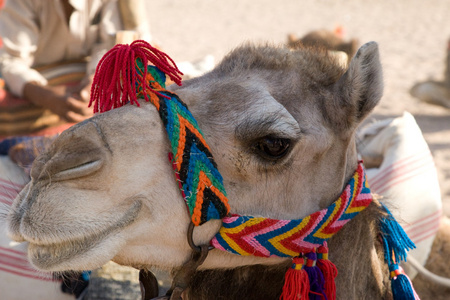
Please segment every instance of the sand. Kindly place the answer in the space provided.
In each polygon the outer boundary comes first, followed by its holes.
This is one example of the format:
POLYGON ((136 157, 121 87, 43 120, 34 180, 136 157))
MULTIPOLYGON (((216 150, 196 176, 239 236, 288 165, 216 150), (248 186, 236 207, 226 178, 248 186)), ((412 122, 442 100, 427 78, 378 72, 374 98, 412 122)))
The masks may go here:
POLYGON ((379 45, 384 72, 385 90, 384 95, 372 117, 382 118, 401 115, 405 111, 412 113, 421 129, 434 157, 439 179, 445 215, 450 216, 450 109, 421 102, 410 95, 409 90, 415 83, 430 79, 443 80, 443 75, 447 41, 450 37, 450 1, 446 0, 376 0, 300 0, 271 1, 267 0, 228 0, 224 1, 190 0, 153 1, 148 16, 154 40, 166 52, 178 62, 198 60, 212 54, 217 62, 232 49, 247 41, 285 44, 288 34, 292 33, 301 36, 313 30, 322 29, 332 30, 338 26, 343 26, 345 38, 358 38, 361 44, 375 40, 379 45))

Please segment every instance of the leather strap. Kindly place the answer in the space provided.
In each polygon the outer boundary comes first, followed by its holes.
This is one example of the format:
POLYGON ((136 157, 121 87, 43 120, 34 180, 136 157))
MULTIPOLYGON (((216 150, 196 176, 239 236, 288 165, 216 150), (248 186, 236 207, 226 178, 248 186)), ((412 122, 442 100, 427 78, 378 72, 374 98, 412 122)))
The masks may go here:
POLYGON ((158 292, 159 292, 157 280, 152 272, 145 270, 140 270, 139 277, 141 289, 142 300, 181 300, 182 293, 189 285, 197 269, 204 261, 208 255, 209 247, 208 245, 203 245, 198 247, 199 250, 193 250, 191 259, 184 264, 177 272, 172 282, 172 286, 167 292, 165 296, 158 296, 158 292))
POLYGON ((159 289, 157 280, 154 274, 150 271, 141 269, 139 273, 139 279, 142 298, 142 300, 149 300, 153 299, 159 295, 159 289))

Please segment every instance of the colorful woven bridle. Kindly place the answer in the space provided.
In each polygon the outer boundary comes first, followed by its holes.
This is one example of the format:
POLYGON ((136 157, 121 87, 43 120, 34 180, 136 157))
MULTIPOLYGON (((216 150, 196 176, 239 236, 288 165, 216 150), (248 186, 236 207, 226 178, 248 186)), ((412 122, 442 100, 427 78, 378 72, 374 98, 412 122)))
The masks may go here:
MULTIPOLYGON (((186 106, 177 95, 165 89, 166 75, 177 84, 181 86, 181 74, 171 58, 144 41, 136 41, 129 45, 117 45, 104 56, 98 65, 91 92, 91 103, 94 107, 94 112, 104 112, 130 103, 139 106, 138 98, 143 98, 155 105, 167 132, 171 147, 170 159, 183 197, 185 201, 194 226, 199 226, 212 219, 222 219, 223 225, 210 243, 213 248, 240 255, 292 257, 292 267, 287 271, 285 283, 280 299, 336 299, 336 290, 334 280, 337 275, 336 267, 328 259, 327 241, 347 223, 372 202, 372 195, 368 186, 362 162, 360 162, 353 176, 338 199, 327 208, 298 220, 278 220, 259 217, 231 215, 222 177, 218 170, 212 154, 196 121, 186 106)), ((385 259, 390 267, 392 288, 394 299, 418 299, 409 280, 397 263, 406 260, 406 251, 415 247, 386 208, 387 217, 380 220, 380 230, 385 252, 385 259)))

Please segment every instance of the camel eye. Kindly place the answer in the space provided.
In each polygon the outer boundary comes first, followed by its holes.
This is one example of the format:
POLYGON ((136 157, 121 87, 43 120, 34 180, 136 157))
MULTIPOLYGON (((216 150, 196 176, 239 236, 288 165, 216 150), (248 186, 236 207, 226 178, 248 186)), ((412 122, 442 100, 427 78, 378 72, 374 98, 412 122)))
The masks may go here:
POLYGON ((254 144, 254 148, 255 152, 261 156, 266 159, 275 160, 279 159, 285 156, 289 151, 291 143, 290 139, 280 138, 269 137, 265 137, 258 141, 254 144))

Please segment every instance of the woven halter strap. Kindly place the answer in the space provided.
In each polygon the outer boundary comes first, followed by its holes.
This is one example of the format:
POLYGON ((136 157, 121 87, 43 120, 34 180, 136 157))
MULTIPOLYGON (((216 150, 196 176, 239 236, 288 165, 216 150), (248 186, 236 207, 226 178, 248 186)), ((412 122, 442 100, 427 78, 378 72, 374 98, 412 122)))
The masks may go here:
MULTIPOLYGON (((177 95, 165 89, 165 79, 167 74, 176 84, 181 85, 181 73, 170 57, 156 49, 146 42, 140 40, 128 45, 117 45, 108 52, 98 64, 91 91, 91 100, 90 105, 94 105, 94 112, 104 112, 130 103, 139 106, 138 98, 143 98, 155 105, 166 129, 171 147, 169 158, 173 166, 180 189, 191 217, 192 224, 199 226, 212 219, 222 219, 223 223, 219 231, 211 241, 211 245, 218 249, 241 255, 293 257, 293 264, 286 274, 285 285, 280 299, 298 299, 300 294, 302 299, 336 299, 336 289, 334 282, 337 272, 336 268, 327 258, 328 251, 326 241, 339 231, 342 227, 372 202, 372 198, 361 162, 339 198, 328 207, 298 220, 279 220, 249 216, 229 215, 230 209, 222 179, 209 147, 195 119, 186 106, 177 95)), ((416 248, 386 207, 386 215, 379 223, 385 258, 391 273, 391 283, 394 299, 418 299, 410 282, 398 263, 406 260, 406 251, 416 248)))
POLYGON ((264 257, 276 256, 283 257, 296 257, 302 254, 314 251, 321 246, 347 223, 370 204, 373 198, 367 183, 362 163, 359 163, 355 173, 338 199, 326 208, 301 219, 291 220, 281 220, 259 217, 233 215, 223 219, 223 225, 210 243, 218 249, 241 255, 250 255, 264 257))

